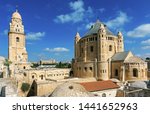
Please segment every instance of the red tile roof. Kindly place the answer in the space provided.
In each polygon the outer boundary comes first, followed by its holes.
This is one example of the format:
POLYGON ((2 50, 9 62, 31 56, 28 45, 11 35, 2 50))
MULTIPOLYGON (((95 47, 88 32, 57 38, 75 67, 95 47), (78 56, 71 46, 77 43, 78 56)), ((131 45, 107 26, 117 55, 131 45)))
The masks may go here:
POLYGON ((110 80, 106 80, 108 81, 103 81, 89 82, 80 83, 86 90, 91 92, 94 91, 100 91, 104 90, 113 89, 119 88, 119 86, 110 80))

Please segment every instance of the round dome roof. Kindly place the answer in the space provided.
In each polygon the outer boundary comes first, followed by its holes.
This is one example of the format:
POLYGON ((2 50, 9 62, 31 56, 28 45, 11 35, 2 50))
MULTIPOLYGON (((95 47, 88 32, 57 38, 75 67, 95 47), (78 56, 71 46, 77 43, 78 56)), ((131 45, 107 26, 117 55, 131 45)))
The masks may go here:
POLYGON ((106 25, 98 20, 97 20, 95 24, 91 26, 90 30, 84 35, 84 37, 90 35, 97 34, 98 30, 101 28, 99 27, 104 27, 106 31, 106 34, 109 35, 113 35, 114 37, 114 34, 110 31, 106 25))
POLYGON ((79 84, 71 82, 68 82, 64 83, 58 86, 50 96, 53 97, 86 97, 93 96, 88 92, 86 91, 84 87, 79 84))
POLYGON ((133 87, 138 88, 147 89, 147 84, 143 81, 138 81, 131 83, 130 86, 133 87))
POLYGON ((12 14, 12 18, 15 18, 22 19, 22 18, 18 11, 16 10, 17 11, 12 14))

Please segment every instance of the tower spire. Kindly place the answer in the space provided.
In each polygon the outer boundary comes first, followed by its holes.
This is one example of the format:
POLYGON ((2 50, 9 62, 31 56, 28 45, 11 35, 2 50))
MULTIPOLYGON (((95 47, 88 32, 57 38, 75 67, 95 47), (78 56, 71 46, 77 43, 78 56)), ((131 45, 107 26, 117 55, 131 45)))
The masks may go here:
POLYGON ((18 5, 16 5, 16 12, 18 12, 18 5))

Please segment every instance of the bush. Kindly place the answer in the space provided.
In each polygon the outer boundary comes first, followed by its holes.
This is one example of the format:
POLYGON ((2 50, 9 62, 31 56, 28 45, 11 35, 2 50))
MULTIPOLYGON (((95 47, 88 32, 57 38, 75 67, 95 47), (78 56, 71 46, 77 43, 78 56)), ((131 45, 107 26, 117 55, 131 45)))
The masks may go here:
POLYGON ((30 84, 26 83, 22 83, 21 90, 24 92, 28 91, 30 87, 30 84))

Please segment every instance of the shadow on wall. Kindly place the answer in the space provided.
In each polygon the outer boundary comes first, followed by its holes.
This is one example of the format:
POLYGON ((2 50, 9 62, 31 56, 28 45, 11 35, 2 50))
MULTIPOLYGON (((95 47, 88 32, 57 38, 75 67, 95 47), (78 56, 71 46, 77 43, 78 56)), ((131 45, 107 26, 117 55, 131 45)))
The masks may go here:
POLYGON ((0 78, 3 78, 3 74, 4 73, 0 72, 0 78))
POLYGON ((34 80, 31 85, 30 89, 27 95, 27 97, 34 96, 38 95, 37 94, 37 92, 36 81, 34 80))

